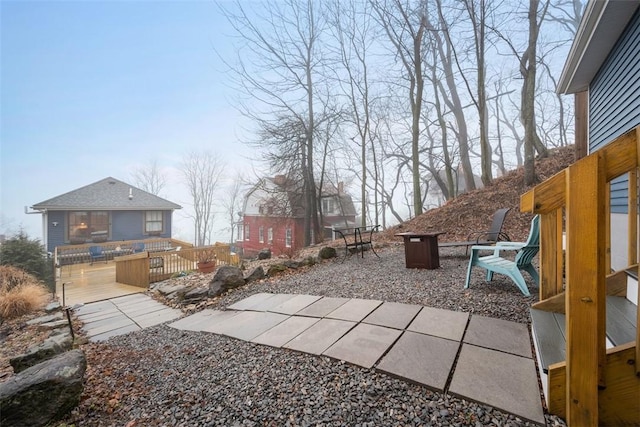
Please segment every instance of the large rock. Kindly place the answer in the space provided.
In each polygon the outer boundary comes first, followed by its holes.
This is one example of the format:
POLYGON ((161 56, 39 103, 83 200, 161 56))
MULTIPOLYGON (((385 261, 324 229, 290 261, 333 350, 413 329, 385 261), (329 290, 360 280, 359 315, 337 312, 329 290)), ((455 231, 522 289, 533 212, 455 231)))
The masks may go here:
POLYGON ((254 282, 255 281, 262 280, 265 276, 264 268, 262 266, 258 266, 254 268, 244 277, 246 283, 254 282))
POLYGON ((64 416, 78 404, 83 388, 83 378, 86 368, 86 360, 84 354, 81 350, 73 350, 61 354, 56 357, 29 368, 11 377, 6 381, 0 384, 0 423, 3 427, 44 426, 64 416))
POLYGON ((44 361, 71 349, 73 342, 71 335, 68 333, 53 336, 47 339, 42 343, 38 345, 30 347, 26 353, 17 356, 10 359, 10 363, 16 373, 20 372, 28 368, 44 361))
POLYGON ((327 246, 322 248, 321 248, 318 255, 320 259, 327 259, 334 258, 337 256, 337 252, 335 248, 327 246))
POLYGON ((208 296, 213 297, 220 295, 230 289, 245 285, 245 281, 243 275, 242 270, 234 266, 225 265, 218 268, 214 276, 209 285, 209 289, 208 296))
POLYGON ((261 260, 270 259, 272 255, 270 248, 265 248, 261 250, 260 250, 258 254, 258 259, 261 260))
POLYGON ((268 269, 267 274, 269 277, 273 277, 280 274, 284 273, 288 269, 286 265, 282 264, 272 264, 268 269))
POLYGON ((198 287, 190 290, 184 294, 182 301, 183 304, 190 304, 199 302, 207 298, 209 289, 206 287, 198 287))

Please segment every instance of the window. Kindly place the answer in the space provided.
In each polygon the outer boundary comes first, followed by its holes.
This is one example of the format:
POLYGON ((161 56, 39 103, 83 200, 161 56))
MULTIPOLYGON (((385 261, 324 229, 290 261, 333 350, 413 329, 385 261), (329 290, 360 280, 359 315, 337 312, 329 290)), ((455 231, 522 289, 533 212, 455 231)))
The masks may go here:
POLYGON ((291 228, 287 228, 286 231, 285 242, 285 246, 288 248, 290 248, 292 244, 292 232, 291 228))
POLYGON ((265 227, 261 226, 259 228, 259 241, 260 243, 264 243, 264 228, 265 227))
POLYGON ((244 234, 243 224, 238 224, 237 232, 237 236, 236 240, 240 241, 243 240, 243 232, 244 234))
POLYGON ((322 201, 322 207, 323 213, 333 213, 334 211, 334 200, 331 198, 323 198, 322 201))
POLYGON ((94 239, 107 240, 109 237, 109 213, 106 211, 76 211, 68 213, 68 237, 71 242, 83 243, 86 241, 94 239))
POLYGON ((249 224, 245 224, 244 227, 244 239, 245 241, 249 241, 250 239, 250 228, 249 224))
POLYGON ((144 230, 146 234, 160 234, 164 231, 163 222, 163 211, 145 211, 145 228, 144 230))
POLYGON ((270 228, 268 228, 268 243, 271 244, 273 243, 273 230, 270 226, 270 228))

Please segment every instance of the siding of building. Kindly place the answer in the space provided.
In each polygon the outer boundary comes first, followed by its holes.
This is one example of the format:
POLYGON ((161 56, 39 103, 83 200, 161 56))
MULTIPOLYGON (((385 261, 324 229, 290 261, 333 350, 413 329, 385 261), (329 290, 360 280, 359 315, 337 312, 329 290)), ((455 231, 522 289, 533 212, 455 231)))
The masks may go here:
MULTIPOLYGON (((589 148, 590 152, 597 150, 619 136, 632 129, 640 124, 640 10, 638 10, 632 19, 592 82, 589 89, 589 148)), ((617 179, 612 183, 611 192, 612 213, 627 213, 628 188, 626 175, 617 179)))

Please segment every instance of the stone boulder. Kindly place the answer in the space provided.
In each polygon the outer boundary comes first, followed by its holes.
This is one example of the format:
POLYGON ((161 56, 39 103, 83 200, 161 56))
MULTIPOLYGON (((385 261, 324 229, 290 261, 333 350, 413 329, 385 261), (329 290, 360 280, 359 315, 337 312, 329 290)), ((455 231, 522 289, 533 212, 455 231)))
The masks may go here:
POLYGON ((213 278, 209 284, 208 296, 213 297, 218 296, 230 289, 236 288, 245 284, 245 280, 241 269, 234 266, 225 265, 218 268, 213 278))
POLYGON ((273 277, 280 274, 284 272, 288 269, 286 265, 282 264, 274 264, 268 267, 267 276, 272 277, 273 277))
POLYGON ((199 302, 207 298, 208 296, 208 291, 209 291, 208 287, 197 287, 192 289, 185 293, 182 300, 183 304, 191 304, 199 302))
POLYGON ((334 258, 337 256, 337 252, 335 248, 327 246, 322 248, 321 248, 318 255, 320 259, 327 259, 334 258))
POLYGON ((3 427, 16 426, 42 426, 47 425, 69 413, 79 402, 83 387, 83 378, 86 368, 86 361, 84 353, 80 350, 71 350, 25 370, 11 377, 0 385, 0 423, 3 427))
POLYGON ((265 276, 264 268, 262 266, 258 266, 254 268, 244 277, 245 283, 248 283, 260 280, 262 280, 265 276))
POLYGON ((299 261, 293 260, 285 260, 283 263, 283 265, 290 269, 298 269, 303 264, 299 261))
POLYGON ((53 357, 54 356, 69 350, 72 348, 73 340, 70 334, 67 331, 67 333, 56 335, 49 338, 40 344, 29 348, 26 353, 17 356, 10 359, 10 363, 15 373, 18 373, 28 368, 53 357))
POLYGON ((259 260, 263 260, 270 259, 272 255, 270 248, 265 248, 261 250, 260 250, 258 254, 258 258, 259 260))

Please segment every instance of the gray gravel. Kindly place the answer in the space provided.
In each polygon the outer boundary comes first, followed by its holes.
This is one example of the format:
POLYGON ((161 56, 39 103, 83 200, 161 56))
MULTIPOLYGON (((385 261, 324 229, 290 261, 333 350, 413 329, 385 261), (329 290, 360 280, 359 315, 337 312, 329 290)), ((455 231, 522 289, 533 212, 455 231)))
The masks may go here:
MULTIPOLYGON (((212 334, 182 331, 162 325, 114 338, 105 343, 86 345, 91 375, 86 392, 117 393, 117 404, 107 404, 89 395, 66 421, 80 425, 101 425, 153 426, 160 425, 199 426, 416 426, 420 425, 455 426, 516 426, 533 424, 490 407, 432 391, 371 369, 365 369, 332 359, 258 345, 212 334)), ((480 270, 474 274, 471 290, 463 290, 467 259, 463 256, 449 256, 443 251, 442 268, 434 271, 405 269, 402 248, 386 248, 378 259, 367 253, 364 259, 354 257, 343 263, 330 261, 293 275, 263 281, 235 291, 218 300, 215 307, 222 308, 257 292, 294 293, 341 297, 369 298, 417 304, 469 312, 527 323, 528 309, 534 298, 525 298, 509 280, 496 277, 491 285, 485 284, 480 270)), ((564 425, 558 418, 548 416, 548 425, 564 425)), ((529 288, 534 296, 538 289, 529 288)))

